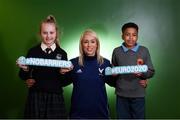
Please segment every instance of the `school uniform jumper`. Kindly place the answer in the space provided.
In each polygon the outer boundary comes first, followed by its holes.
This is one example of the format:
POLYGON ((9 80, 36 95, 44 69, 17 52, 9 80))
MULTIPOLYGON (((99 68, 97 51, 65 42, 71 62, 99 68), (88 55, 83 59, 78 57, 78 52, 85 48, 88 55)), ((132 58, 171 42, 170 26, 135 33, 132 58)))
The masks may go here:
POLYGON ((118 75, 116 83, 117 106, 117 109, 119 118, 144 118, 144 114, 145 108, 144 109, 145 102, 145 98, 144 100, 145 94, 145 88, 139 84, 140 79, 145 80, 152 77, 154 74, 155 73, 153 65, 151 61, 150 55, 148 49, 145 47, 138 44, 133 48, 131 49, 129 49, 125 47, 125 43, 124 42, 121 46, 114 49, 112 57, 112 64, 115 66, 123 66, 136 65, 138 64, 138 60, 142 60, 144 64, 148 66, 148 70, 147 72, 142 74, 142 76, 138 78, 138 77, 133 74, 124 74, 118 75), (129 114, 130 112, 128 111, 135 111, 135 114, 129 114))
MULTIPOLYGON (((21 79, 26 80, 31 78, 35 80, 36 81, 34 85, 33 86, 29 88, 29 92, 25 108, 24 118, 67 118, 67 114, 65 108, 64 100, 63 95, 63 91, 62 87, 66 85, 65 82, 64 78, 59 72, 59 68, 52 67, 34 66, 29 66, 29 71, 27 72, 20 69, 19 75, 21 79)), ((53 51, 49 54, 42 50, 41 45, 42 44, 38 44, 38 45, 32 48, 28 51, 27 58, 33 57, 34 58, 55 59, 67 60, 67 56, 66 52, 57 45, 54 46, 56 46, 54 51, 53 51)))

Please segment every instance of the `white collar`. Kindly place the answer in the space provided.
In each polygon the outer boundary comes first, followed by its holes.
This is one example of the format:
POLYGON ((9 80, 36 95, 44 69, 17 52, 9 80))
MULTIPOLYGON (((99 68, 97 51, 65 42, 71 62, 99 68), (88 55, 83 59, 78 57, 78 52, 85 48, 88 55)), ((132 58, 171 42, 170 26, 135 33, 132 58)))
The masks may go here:
MULTIPOLYGON (((41 44, 41 48, 44 52, 46 49, 47 47, 48 49, 47 45, 42 42, 41 44)), ((56 44, 55 43, 50 46, 50 47, 52 50, 53 52, 56 48, 56 44)))

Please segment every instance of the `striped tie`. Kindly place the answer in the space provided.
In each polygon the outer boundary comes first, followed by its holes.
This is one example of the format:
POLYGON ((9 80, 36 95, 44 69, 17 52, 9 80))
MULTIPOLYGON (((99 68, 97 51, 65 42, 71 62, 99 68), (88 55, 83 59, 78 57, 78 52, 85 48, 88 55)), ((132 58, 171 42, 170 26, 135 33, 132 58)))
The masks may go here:
POLYGON ((49 54, 53 51, 52 50, 51 48, 46 48, 46 53, 49 54))

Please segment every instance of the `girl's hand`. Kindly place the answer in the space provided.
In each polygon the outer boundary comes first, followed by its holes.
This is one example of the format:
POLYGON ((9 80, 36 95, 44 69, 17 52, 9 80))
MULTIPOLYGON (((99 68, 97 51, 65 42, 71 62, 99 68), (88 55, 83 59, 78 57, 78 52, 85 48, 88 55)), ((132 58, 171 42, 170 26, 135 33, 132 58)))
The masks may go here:
POLYGON ((27 79, 25 82, 28 88, 32 87, 36 81, 33 79, 27 79))
POLYGON ((16 64, 20 69, 21 67, 24 71, 28 71, 29 69, 29 67, 27 65, 19 64, 17 60, 16 63, 16 64))

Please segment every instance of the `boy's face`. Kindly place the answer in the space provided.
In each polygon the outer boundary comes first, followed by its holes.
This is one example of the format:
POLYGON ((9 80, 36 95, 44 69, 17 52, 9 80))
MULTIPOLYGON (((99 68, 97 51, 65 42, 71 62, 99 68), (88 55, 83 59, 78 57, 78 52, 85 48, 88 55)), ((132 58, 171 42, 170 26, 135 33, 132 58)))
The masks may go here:
POLYGON ((134 28, 127 28, 124 32, 123 31, 122 38, 125 42, 126 47, 130 49, 134 47, 137 41, 138 37, 138 33, 136 29, 134 28))

